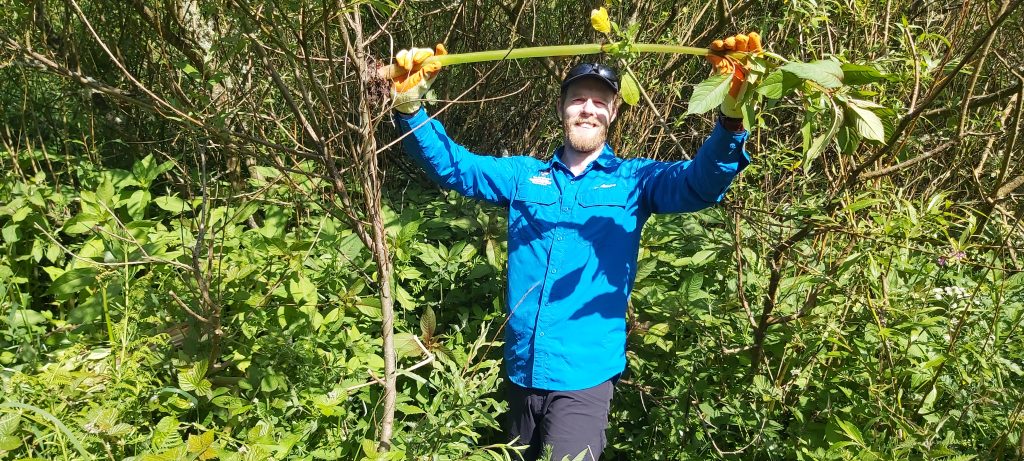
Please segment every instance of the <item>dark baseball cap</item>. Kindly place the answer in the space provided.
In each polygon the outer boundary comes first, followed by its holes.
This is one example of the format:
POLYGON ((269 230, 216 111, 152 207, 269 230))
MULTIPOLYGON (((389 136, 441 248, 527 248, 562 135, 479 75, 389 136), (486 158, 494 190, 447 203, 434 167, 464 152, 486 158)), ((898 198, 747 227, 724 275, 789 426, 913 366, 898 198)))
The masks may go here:
POLYGON ((612 68, 603 64, 583 62, 573 67, 566 75, 561 84, 561 93, 564 95, 569 85, 574 82, 586 78, 594 78, 608 85, 617 94, 620 88, 620 79, 616 71, 612 68))

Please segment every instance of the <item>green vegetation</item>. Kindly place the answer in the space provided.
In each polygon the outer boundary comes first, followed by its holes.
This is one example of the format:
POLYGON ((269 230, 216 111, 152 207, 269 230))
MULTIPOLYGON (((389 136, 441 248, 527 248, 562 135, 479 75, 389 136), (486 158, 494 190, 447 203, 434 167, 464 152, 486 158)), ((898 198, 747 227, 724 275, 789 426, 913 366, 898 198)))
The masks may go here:
MULTIPOLYGON (((584 8, 571 3, 239 2, 66 0, 0 1, 0 147, 4 176, 0 187, 0 459, 262 460, 267 459, 508 459, 515 456, 500 433, 505 211, 463 199, 429 184, 399 150, 374 62, 403 47, 443 42, 453 53, 602 41, 584 8)), ((719 206, 698 214, 656 217, 646 228, 629 320, 629 369, 617 387, 605 459, 1008 460, 1024 457, 1024 299, 1021 140, 1020 0, 942 4, 914 1, 854 2, 796 0, 784 2, 618 3, 606 5, 630 43, 706 46, 714 38, 746 30, 760 31, 766 48, 786 60, 755 64, 761 84, 747 95, 752 163, 719 206)), ((532 59, 447 67, 434 85, 438 100, 428 107, 461 142, 478 152, 548 154, 562 139, 553 108, 558 82, 571 60, 532 59)), ((701 57, 623 52, 603 59, 627 61, 641 98, 620 116, 611 139, 618 152, 669 160, 691 157, 714 121, 701 113, 718 105, 726 90, 701 57)))

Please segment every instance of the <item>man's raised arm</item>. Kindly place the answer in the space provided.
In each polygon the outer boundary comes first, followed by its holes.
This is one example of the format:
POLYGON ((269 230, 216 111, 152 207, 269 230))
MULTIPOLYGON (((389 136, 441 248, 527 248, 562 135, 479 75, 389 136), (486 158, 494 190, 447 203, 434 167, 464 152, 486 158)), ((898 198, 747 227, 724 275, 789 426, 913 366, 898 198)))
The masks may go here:
MULTIPOLYGON (((401 134, 404 149, 428 174, 434 181, 463 195, 501 205, 509 204, 515 189, 517 174, 517 158, 500 158, 474 154, 451 139, 440 122, 430 118, 422 107, 422 101, 441 68, 436 65, 423 65, 423 61, 434 54, 433 50, 413 48, 399 52, 395 59, 397 65, 405 69, 406 73, 393 79, 392 94, 395 105, 395 120, 401 134)), ((435 49, 438 54, 447 53, 441 44, 435 49)))

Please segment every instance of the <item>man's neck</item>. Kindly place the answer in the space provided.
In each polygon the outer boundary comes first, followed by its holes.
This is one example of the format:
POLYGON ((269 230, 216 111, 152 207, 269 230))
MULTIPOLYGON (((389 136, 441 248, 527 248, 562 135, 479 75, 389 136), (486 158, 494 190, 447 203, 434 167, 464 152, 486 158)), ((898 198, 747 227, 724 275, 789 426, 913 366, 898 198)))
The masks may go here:
POLYGON ((578 176, 584 172, 591 162, 597 159, 603 151, 603 144, 593 151, 587 152, 581 152, 574 149, 567 143, 565 143, 560 158, 561 162, 567 166, 573 174, 578 176))

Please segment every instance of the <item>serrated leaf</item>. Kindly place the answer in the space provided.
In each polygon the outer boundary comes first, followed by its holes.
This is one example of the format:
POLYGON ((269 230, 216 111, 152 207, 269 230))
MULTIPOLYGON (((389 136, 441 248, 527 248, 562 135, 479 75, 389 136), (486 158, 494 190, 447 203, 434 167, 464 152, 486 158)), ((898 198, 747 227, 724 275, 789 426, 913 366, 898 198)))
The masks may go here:
POLYGON ((214 431, 207 431, 200 435, 190 435, 187 442, 187 448, 189 453, 198 455, 200 459, 209 459, 209 456, 212 452, 211 447, 214 441, 214 431))
POLYGON ((150 444, 154 450, 167 450, 182 445, 183 441, 178 431, 179 422, 174 416, 166 416, 159 421, 154 429, 150 444))
POLYGON ((207 364, 204 360, 194 364, 192 368, 179 372, 177 377, 180 388, 185 391, 193 391, 198 395, 210 397, 212 394, 212 384, 204 377, 207 369, 207 364))
POLYGON ((641 95, 639 84, 633 77, 631 73, 628 72, 621 76, 620 89, 619 93, 623 100, 625 102, 630 105, 635 105, 639 102, 641 95))
POLYGON ((728 93, 732 75, 714 75, 696 86, 689 102, 687 111, 685 115, 696 114, 702 114, 721 105, 728 93))
POLYGON ((841 66, 838 62, 830 60, 820 60, 809 62, 791 62, 781 67, 782 70, 789 72, 801 78, 814 81, 826 88, 837 88, 843 85, 843 80, 844 74, 841 66))
POLYGON ((432 338, 436 330, 436 316, 432 308, 428 304, 425 308, 420 320, 420 325, 422 337, 429 342, 430 338, 432 338))
POLYGON ((884 142, 885 138, 885 128, 881 118, 870 109, 862 106, 860 100, 850 100, 847 104, 847 115, 852 123, 858 134, 865 139, 880 142, 884 142))

